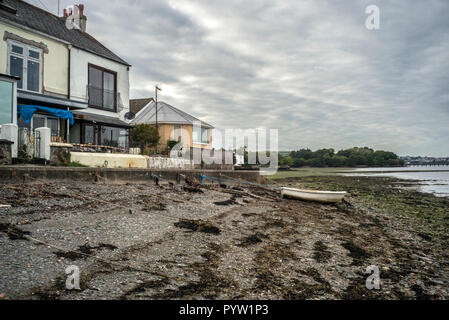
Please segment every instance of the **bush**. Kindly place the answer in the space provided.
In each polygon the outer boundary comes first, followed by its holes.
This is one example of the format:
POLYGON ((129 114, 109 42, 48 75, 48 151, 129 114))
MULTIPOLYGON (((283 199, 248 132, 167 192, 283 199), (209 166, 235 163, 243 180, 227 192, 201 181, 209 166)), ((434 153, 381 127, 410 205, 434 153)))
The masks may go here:
POLYGON ((180 141, 173 140, 169 140, 168 139, 167 144, 168 151, 171 151, 175 145, 176 146, 179 142, 180 141))
POLYGON ((131 139, 134 145, 140 147, 142 151, 156 147, 159 142, 160 138, 159 132, 155 126, 148 124, 138 124, 132 128, 131 133, 131 139))

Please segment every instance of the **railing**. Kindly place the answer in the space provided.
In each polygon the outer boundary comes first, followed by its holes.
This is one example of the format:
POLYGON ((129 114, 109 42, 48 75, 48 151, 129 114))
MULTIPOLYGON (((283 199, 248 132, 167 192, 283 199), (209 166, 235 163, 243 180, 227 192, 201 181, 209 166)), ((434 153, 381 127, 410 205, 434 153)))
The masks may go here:
POLYGON ((90 106, 107 110, 115 112, 120 112, 125 108, 121 99, 120 93, 113 90, 111 90, 95 87, 91 85, 87 85, 86 89, 87 93, 88 102, 90 106))

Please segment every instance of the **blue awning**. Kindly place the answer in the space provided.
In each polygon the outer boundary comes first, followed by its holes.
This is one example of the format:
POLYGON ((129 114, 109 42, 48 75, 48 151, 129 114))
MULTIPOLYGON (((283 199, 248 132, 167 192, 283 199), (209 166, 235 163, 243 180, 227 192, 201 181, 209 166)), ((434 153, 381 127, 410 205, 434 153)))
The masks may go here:
POLYGON ((33 105, 17 105, 18 114, 22 116, 22 117, 28 125, 29 124, 32 117, 37 110, 41 110, 50 113, 50 114, 59 118, 65 119, 69 119, 70 125, 74 125, 74 121, 73 114, 69 111, 52 108, 33 105))

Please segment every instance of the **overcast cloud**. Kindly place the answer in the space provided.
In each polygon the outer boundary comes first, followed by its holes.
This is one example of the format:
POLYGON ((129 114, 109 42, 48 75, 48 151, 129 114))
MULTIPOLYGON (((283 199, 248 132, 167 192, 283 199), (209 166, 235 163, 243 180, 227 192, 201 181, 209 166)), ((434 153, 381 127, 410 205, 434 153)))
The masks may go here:
MULTIPOLYGON (((449 0, 301 0, 255 0, 251 1, 223 0, 154 0, 150 1, 136 0, 121 1, 101 0, 85 0, 88 32, 131 64, 131 98, 153 97, 156 82, 162 86, 161 99, 194 115, 218 128, 268 128, 279 129, 279 146, 283 151, 305 147, 315 149, 329 147, 337 149, 360 146, 391 150, 399 154, 449 156, 449 0), (365 28, 365 7, 375 3, 380 9, 380 30, 370 31, 365 28)), ((54 14, 57 10, 57 0, 41 0, 54 14)), ((61 9, 75 1, 61 0, 61 9)), ((28 0, 34 4, 39 4, 39 0, 28 0)))

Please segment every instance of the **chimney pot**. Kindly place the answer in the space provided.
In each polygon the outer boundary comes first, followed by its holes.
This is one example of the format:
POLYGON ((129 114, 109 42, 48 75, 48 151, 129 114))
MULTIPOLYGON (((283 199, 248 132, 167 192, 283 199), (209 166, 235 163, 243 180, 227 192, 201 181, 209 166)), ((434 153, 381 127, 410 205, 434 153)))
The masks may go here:
POLYGON ((84 14, 84 5, 83 4, 79 4, 78 6, 80 14, 80 16, 83 16, 84 14))

